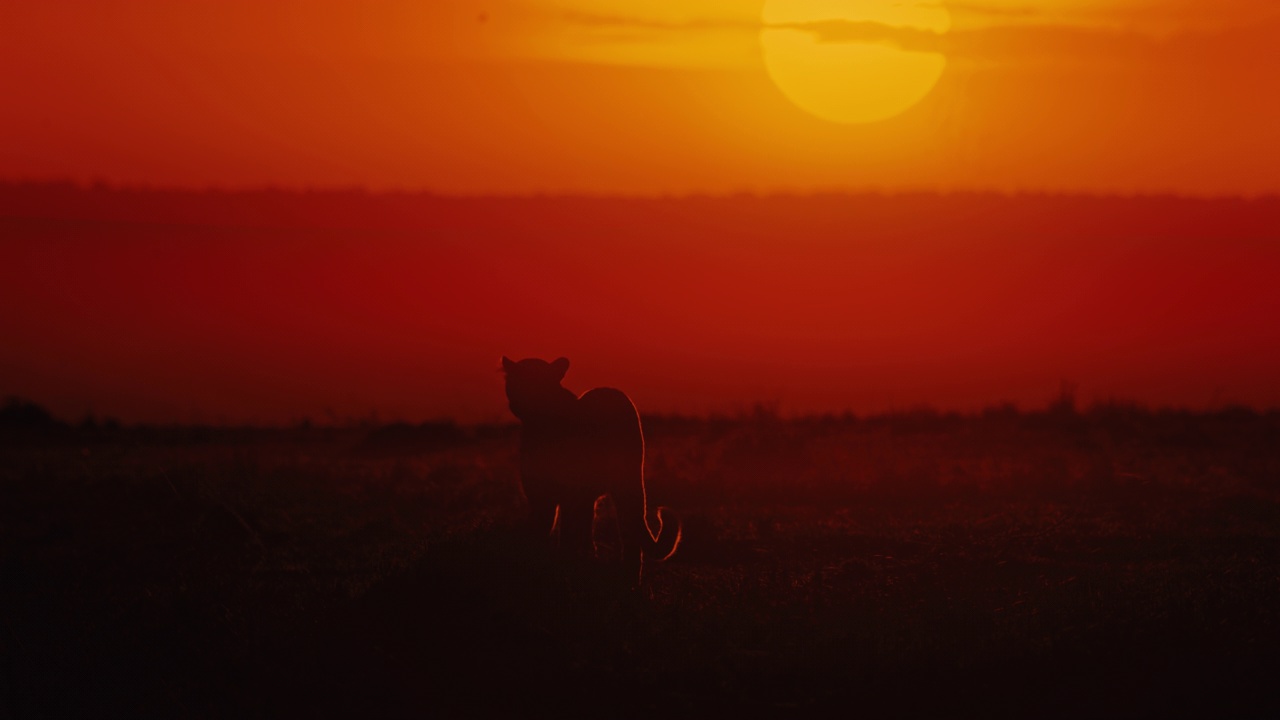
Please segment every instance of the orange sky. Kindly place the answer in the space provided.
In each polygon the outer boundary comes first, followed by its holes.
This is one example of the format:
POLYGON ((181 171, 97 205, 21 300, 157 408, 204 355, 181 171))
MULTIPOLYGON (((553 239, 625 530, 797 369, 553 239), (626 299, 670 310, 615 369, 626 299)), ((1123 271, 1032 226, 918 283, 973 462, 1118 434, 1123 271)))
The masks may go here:
MULTIPOLYGON (((978 0, 950 3, 951 31, 929 43, 948 58, 942 77, 922 102, 896 118, 871 125, 838 125, 821 120, 792 105, 764 71, 759 44, 762 0, 431 0, 274 0, 8 0, 0 6, 0 179, 63 178, 179 186, 358 186, 464 193, 667 193, 880 188, 983 189, 1255 194, 1280 192, 1280 133, 1280 8, 1271 0, 978 0)), ((835 33, 830 42, 867 41, 856 33, 835 33)))
POLYGON ((3 0, 0 15, 0 391, 27 396, 70 418, 91 411, 130 420, 287 422, 303 417, 507 418, 496 373, 500 356, 571 357, 570 388, 620 385, 648 412, 733 411, 776 400, 785 412, 882 411, 924 404, 969 410, 1005 400, 1041 406, 1064 379, 1079 382, 1083 400, 1114 398, 1204 408, 1235 402, 1280 407, 1280 199, 1280 5, 1270 0, 969 0, 938 4, 925 0, 3 0), (855 71, 896 93, 909 65, 935 73, 903 112, 870 124, 831 123, 796 97, 833 88, 842 102, 847 58, 863 58, 855 71), (414 195, 201 194, 173 189, 344 188, 435 193, 414 195), (70 179, 83 189, 39 183, 70 179))

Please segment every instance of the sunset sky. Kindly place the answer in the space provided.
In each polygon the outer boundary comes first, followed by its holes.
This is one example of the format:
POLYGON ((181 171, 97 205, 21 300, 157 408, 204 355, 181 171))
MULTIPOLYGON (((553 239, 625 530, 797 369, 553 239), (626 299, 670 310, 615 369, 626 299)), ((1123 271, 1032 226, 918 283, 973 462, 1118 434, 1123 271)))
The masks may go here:
POLYGON ((500 356, 571 357, 570 388, 619 385, 649 412, 736 412, 767 401, 790 413, 900 410, 922 405, 969 410, 1004 401, 1041 407, 1066 379, 1079 384, 1082 401, 1116 399, 1185 407, 1280 406, 1280 49, 1280 5, 1272 0, 747 0, 182 0, 5 0, 0 16, 0 395, 25 395, 70 418, 90 411, 131 421, 270 422, 361 417, 507 419, 497 369, 500 356))
MULTIPOLYGON (((0 176, 9 179, 70 179, 181 186, 356 186, 461 193, 667 193, 886 188, 1255 194, 1280 191, 1280 58, 1280 6, 1271 0, 977 0, 949 3, 946 33, 876 23, 864 0, 772 0, 773 16, 795 7, 818 7, 818 15, 872 20, 801 23, 786 32, 829 49, 871 45, 944 56, 945 69, 921 102, 888 121, 856 126, 829 123, 795 106, 765 71, 762 0, 310 0, 7 0, 0 8, 0 176)), ((925 14, 937 5, 923 1, 901 3, 925 14)))

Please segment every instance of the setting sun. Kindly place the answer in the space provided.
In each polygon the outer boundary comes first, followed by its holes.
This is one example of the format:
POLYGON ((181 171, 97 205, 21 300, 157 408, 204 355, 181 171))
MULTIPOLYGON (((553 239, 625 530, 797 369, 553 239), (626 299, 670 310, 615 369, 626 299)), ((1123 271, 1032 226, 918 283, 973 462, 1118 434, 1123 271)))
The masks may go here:
POLYGON ((891 0, 813 0, 795 1, 768 0, 763 7, 763 28, 760 35, 769 76, 793 103, 813 115, 837 123, 868 123, 894 117, 919 102, 934 86, 946 65, 946 56, 932 48, 938 36, 950 28, 950 15, 940 4, 891 0))

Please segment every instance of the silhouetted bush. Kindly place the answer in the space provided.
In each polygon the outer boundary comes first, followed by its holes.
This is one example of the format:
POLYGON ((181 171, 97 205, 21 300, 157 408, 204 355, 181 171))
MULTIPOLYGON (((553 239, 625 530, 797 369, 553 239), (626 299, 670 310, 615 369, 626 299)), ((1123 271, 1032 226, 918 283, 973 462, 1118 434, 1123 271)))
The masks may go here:
POLYGON ((468 433, 452 421, 429 421, 414 425, 406 422, 397 422, 377 427, 369 431, 360 447, 363 452, 409 454, 428 451, 461 442, 468 437, 468 433))
POLYGON ((43 406, 22 398, 12 396, 7 398, 3 406, 0 406, 0 428, 16 429, 32 431, 43 431, 66 428, 66 424, 54 418, 43 406))

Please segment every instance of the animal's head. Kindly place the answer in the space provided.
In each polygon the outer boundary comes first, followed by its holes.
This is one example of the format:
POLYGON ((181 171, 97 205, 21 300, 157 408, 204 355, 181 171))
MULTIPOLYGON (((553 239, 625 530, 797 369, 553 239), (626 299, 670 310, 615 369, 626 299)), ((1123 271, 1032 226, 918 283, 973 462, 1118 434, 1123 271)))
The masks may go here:
POLYGON ((562 357, 550 363, 539 359, 528 359, 513 361, 503 355, 502 362, 506 380, 506 392, 512 413, 518 418, 522 419, 551 411, 565 396, 566 391, 560 384, 569 367, 569 360, 562 357))

